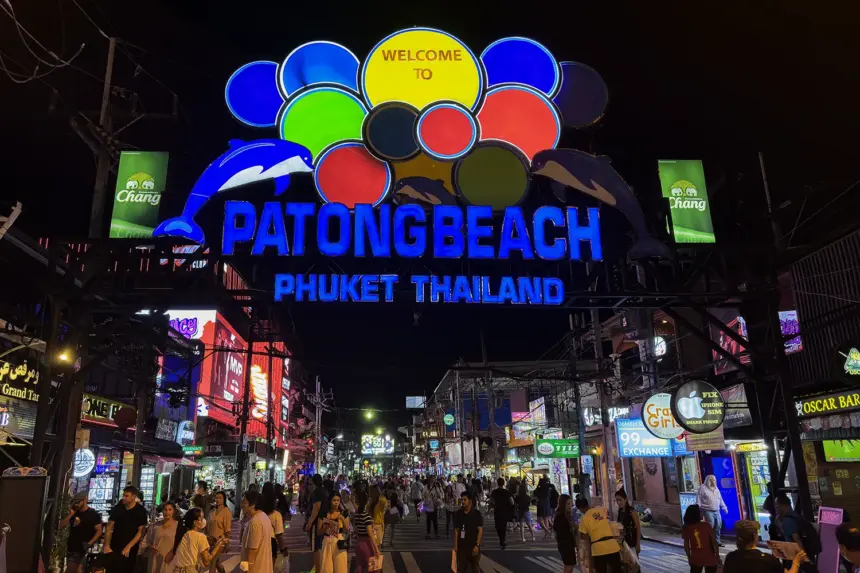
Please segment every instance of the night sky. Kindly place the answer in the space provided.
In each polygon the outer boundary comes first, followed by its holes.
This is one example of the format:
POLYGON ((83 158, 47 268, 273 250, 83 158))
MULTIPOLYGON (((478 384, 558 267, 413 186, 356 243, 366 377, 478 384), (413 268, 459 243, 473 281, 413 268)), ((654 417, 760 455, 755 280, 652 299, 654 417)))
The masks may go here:
MULTIPOLYGON (((223 87, 232 70, 254 59, 280 60, 301 43, 322 38, 345 44, 362 59, 376 42, 395 30, 416 25, 444 28, 478 52, 497 38, 514 35, 533 37, 547 46, 559 59, 585 62, 603 75, 611 94, 604 120, 585 132, 565 134, 564 144, 611 156, 615 166, 643 198, 660 195, 655 164, 657 158, 704 158, 718 238, 723 242, 743 241, 746 227, 762 222, 744 213, 761 207, 762 193, 756 151, 764 151, 775 205, 790 228, 807 197, 806 217, 860 177, 857 103, 860 73, 855 42, 856 13, 838 13, 804 2, 710 2, 711 10, 690 2, 528 2, 519 4, 476 2, 378 2, 370 3, 78 0, 95 25, 69 0, 11 1, 23 26, 48 48, 69 58, 82 42, 87 44, 73 66, 20 86, 0 72, 0 132, 4 137, 0 199, 25 203, 20 226, 35 235, 52 234, 72 238, 86 234, 94 175, 94 156, 68 126, 70 115, 98 110, 107 44, 96 27, 121 39, 114 80, 121 89, 113 100, 117 110, 129 105, 129 93, 136 92, 143 110, 169 113, 174 92, 180 97, 179 120, 140 120, 120 133, 121 142, 139 148, 171 152, 166 208, 178 210, 195 178, 232 138, 250 139, 268 135, 236 123, 224 105, 223 87)), ((537 359, 564 335, 568 318, 563 311, 426 307, 417 320, 409 308, 292 306, 288 311, 302 358, 335 392, 338 405, 402 408, 405 394, 430 392, 454 359, 480 360, 480 330, 484 327, 490 360, 537 359)), ((37 61, 24 47, 10 18, 0 12, 0 51, 9 70, 29 75, 37 61)), ((809 224, 796 240, 814 240, 814 224, 809 224)))

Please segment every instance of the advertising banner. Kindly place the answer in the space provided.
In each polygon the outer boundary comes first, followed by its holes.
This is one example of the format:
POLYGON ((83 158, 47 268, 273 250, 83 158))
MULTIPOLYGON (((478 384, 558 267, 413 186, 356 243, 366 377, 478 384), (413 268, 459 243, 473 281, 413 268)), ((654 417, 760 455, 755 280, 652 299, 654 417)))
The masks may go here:
POLYGON ((537 456, 548 458, 576 458, 580 456, 580 445, 578 440, 574 439, 537 439, 535 446, 537 456))
POLYGON ((270 403, 272 408, 273 437, 279 446, 283 447, 283 434, 280 430, 282 426, 283 365, 284 361, 283 357, 273 355, 271 361, 271 373, 269 369, 270 363, 267 348, 271 345, 273 353, 283 353, 283 343, 255 342, 253 346, 254 353, 251 363, 251 387, 249 407, 250 413, 247 429, 247 433, 249 437, 265 439, 267 434, 266 425, 268 421, 270 403), (271 396, 268 390, 271 385, 271 396))
POLYGON ((709 202, 702 162, 698 160, 658 160, 658 167, 662 196, 669 199, 675 242, 680 243, 715 243, 715 239, 709 207, 709 202))
POLYGON ((672 395, 665 393, 657 393, 648 398, 644 404, 642 410, 642 420, 645 426, 646 430, 656 437, 664 439, 671 439, 676 438, 684 432, 684 428, 678 423, 673 413, 671 406, 672 395))
POLYGON ((672 396, 672 411, 678 423, 689 432, 696 434, 703 434, 714 431, 722 425, 725 417, 726 406, 721 394, 713 385, 701 380, 690 380, 675 390, 672 396))
POLYGON ((244 385, 244 374, 247 344, 220 314, 216 314, 215 322, 206 322, 203 326, 200 338, 206 346, 206 357, 201 367, 201 374, 198 386, 197 417, 207 417, 236 428, 236 416, 233 412, 233 403, 241 403, 244 385))
POLYGON ((672 447, 669 440, 658 438, 650 433, 641 419, 637 418, 630 419, 618 418, 616 422, 616 431, 620 457, 672 457, 672 447))
POLYGON ((363 435, 361 441, 361 454, 365 456, 369 456, 390 455, 394 453, 394 442, 389 435, 363 435))
POLYGON ((749 408, 745 388, 743 384, 739 384, 719 390, 726 404, 726 411, 724 421, 724 428, 730 428, 748 426, 753 424, 752 414, 749 408))
POLYGON ((723 426, 713 431, 701 434, 691 433, 686 434, 687 447, 688 451, 699 451, 714 450, 721 451, 726 449, 724 435, 723 426))
POLYGON ((159 221, 158 214, 162 194, 165 190, 168 160, 168 152, 122 151, 117 172, 117 179, 109 234, 110 238, 150 238, 159 221))

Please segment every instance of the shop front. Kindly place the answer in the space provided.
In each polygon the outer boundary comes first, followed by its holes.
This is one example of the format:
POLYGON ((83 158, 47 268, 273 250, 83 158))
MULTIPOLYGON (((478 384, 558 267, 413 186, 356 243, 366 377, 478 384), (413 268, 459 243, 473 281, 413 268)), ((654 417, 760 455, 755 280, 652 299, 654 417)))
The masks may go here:
POLYGON ((840 392, 798 398, 795 403, 801 428, 801 442, 813 506, 816 511, 819 506, 843 508, 849 515, 860 515, 860 390, 848 390, 840 392))
MULTIPOLYGON (((19 463, 26 464, 29 449, 28 445, 33 437, 38 399, 38 395, 35 390, 39 375, 37 367, 29 364, 26 360, 11 363, 0 359, 0 446, 17 446, 6 448, 12 457, 17 459, 19 463)), ((0 463, 0 470, 12 465, 12 461, 4 456, 0 463)))

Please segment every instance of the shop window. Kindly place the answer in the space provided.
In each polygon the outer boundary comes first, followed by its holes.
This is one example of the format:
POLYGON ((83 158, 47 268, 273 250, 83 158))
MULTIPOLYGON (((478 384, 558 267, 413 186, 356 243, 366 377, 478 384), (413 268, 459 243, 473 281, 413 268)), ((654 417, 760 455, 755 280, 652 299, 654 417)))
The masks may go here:
POLYGON ((695 456, 685 456, 677 458, 676 468, 678 469, 678 487, 680 492, 695 493, 701 484, 695 456))
POLYGON ((676 458, 669 457, 667 458, 661 458, 665 497, 665 501, 671 503, 680 503, 677 467, 676 458))

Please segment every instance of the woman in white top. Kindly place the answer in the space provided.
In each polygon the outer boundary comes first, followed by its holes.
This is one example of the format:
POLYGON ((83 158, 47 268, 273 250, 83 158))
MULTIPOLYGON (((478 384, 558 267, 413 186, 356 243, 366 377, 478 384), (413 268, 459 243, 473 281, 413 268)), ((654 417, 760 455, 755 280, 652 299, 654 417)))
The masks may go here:
POLYGON ((174 573, 197 573, 199 564, 207 566, 216 558, 229 540, 222 538, 217 541, 211 554, 210 547, 207 537, 203 532, 206 526, 206 521, 200 508, 193 508, 187 512, 177 529, 173 550, 166 561, 172 567, 174 573))

